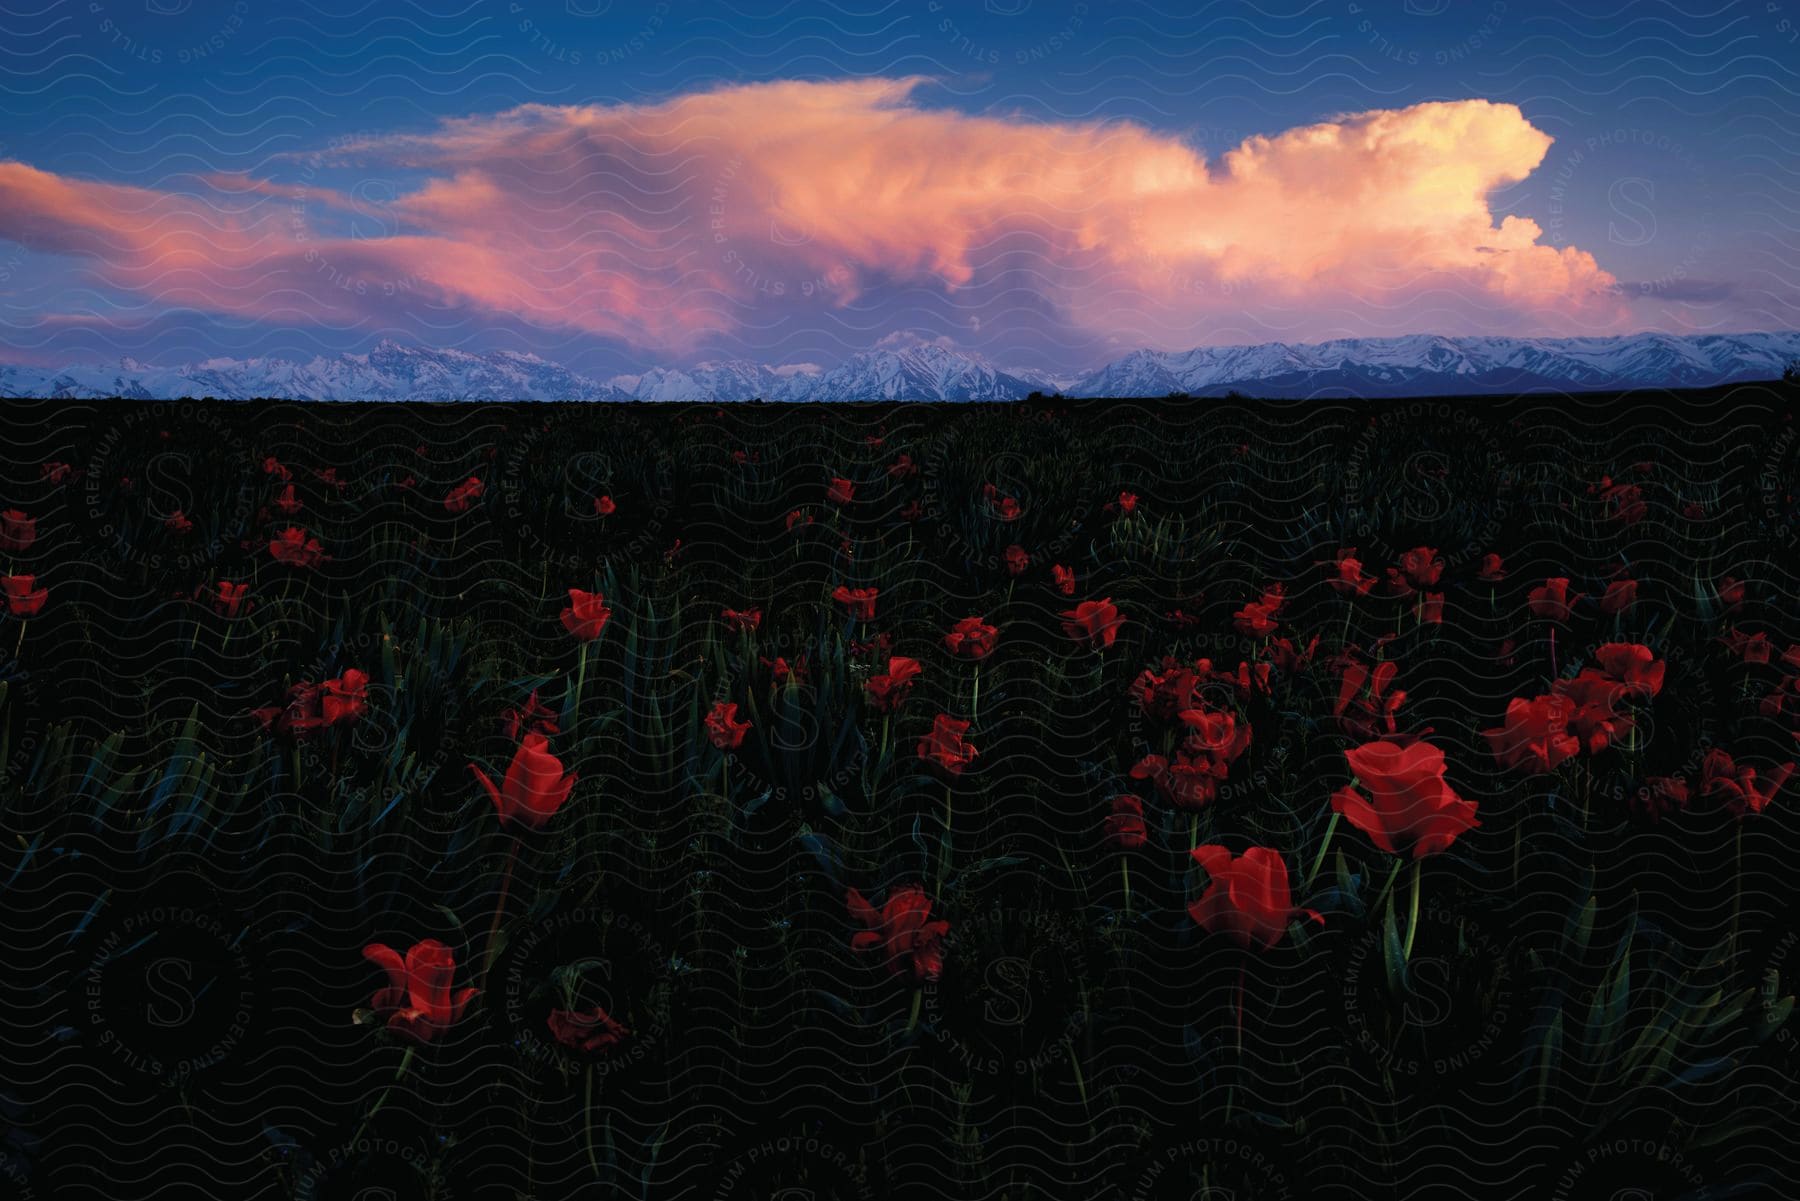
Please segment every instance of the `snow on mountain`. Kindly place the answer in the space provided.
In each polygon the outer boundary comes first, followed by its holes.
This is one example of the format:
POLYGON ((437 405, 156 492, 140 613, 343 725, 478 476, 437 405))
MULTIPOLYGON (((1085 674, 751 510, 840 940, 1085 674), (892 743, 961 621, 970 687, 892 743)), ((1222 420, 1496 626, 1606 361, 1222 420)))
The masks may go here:
POLYGON ((1689 387, 1778 378, 1787 364, 1800 359, 1800 331, 1766 333, 1530 339, 1433 335, 1198 348, 1181 352, 1135 351, 1079 379, 1026 369, 1001 370, 980 356, 933 341, 889 342, 827 370, 810 363, 772 366, 736 359, 595 380, 528 353, 419 349, 384 341, 369 352, 298 362, 276 358, 214 359, 163 369, 124 359, 116 364, 49 369, 0 365, 0 396, 66 398, 275 397, 328 400, 616 400, 683 401, 1012 400, 1037 391, 1092 397, 1162 397, 1174 392, 1217 396, 1233 390, 1261 396, 1411 396, 1646 387, 1689 387))
POLYGON ((803 399, 821 401, 914 399, 959 401, 1019 399, 1040 388, 1033 382, 1001 372, 979 357, 930 343, 898 350, 882 349, 859 353, 839 367, 814 378, 803 399))
POLYGON ((1786 364, 1800 357, 1800 330, 1781 333, 1682 336, 1653 334, 1598 338, 1534 339, 1421 335, 1379 339, 1345 339, 1306 345, 1277 343, 1203 348, 1182 352, 1137 351, 1076 383, 1071 394, 1092 397, 1157 396, 1179 391, 1197 395, 1218 394, 1234 389, 1257 395, 1442 395, 1548 389, 1567 390, 1643 387, 1685 387, 1779 378, 1786 364))
POLYGON ((609 385, 587 379, 537 356, 512 352, 477 354, 455 350, 421 350, 383 341, 372 352, 297 362, 275 358, 213 359, 179 368, 157 369, 124 359, 118 365, 49 370, 0 366, 0 394, 11 396, 164 399, 191 397, 339 400, 410 400, 525 399, 623 400, 631 395, 609 385))

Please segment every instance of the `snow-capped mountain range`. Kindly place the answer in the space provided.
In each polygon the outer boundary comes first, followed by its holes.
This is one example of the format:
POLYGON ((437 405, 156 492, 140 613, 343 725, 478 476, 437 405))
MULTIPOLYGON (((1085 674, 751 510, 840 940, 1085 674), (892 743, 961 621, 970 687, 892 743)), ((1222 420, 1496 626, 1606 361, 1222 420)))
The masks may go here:
POLYGON ((0 396, 19 398, 276 398, 326 400, 663 400, 680 401, 1013 400, 1038 392, 1080 397, 1219 396, 1231 391, 1266 397, 1416 396, 1703 386, 1780 378, 1786 366, 1800 359, 1800 330, 1787 332, 1681 336, 1661 334, 1557 339, 1415 336, 1198 348, 1182 352, 1136 351, 1078 379, 996 367, 978 355, 933 343, 866 351, 829 370, 809 364, 776 367, 740 360, 649 370, 640 375, 593 380, 529 353, 415 349, 384 341, 371 352, 298 362, 275 358, 213 359, 181 367, 157 368, 127 359, 113 365, 51 369, 0 365, 0 396))

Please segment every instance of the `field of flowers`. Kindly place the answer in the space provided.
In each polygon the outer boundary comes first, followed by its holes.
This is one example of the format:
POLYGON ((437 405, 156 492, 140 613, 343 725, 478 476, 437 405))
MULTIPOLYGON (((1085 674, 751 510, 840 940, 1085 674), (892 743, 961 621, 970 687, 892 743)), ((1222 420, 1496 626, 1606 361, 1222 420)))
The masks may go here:
POLYGON ((1280 1198, 1422 1196, 1673 1199, 1795 1195, 1795 853, 1800 850, 1800 444, 1791 392, 1746 387, 1712 394, 1469 402, 745 406, 345 406, 9 402, 0 443, 0 942, 8 970, 0 1048, 0 1198, 224 1195, 239 1198, 1280 1198))

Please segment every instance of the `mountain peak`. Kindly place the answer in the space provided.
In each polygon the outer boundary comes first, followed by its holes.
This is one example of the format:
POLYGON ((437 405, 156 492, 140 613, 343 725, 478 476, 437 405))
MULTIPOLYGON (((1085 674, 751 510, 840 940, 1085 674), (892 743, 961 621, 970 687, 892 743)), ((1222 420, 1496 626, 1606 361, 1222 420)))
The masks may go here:
POLYGON ((0 365, 0 395, 17 397, 173 399, 188 396, 338 400, 640 400, 700 401, 1015 400, 1043 390, 1089 397, 1158 397, 1176 393, 1219 396, 1231 391, 1270 397, 1372 397, 1699 386, 1778 379, 1787 364, 1800 359, 1800 331, 1732 334, 1664 334, 1549 339, 1421 334, 1400 337, 1202 347, 1184 351, 1134 350, 1077 380, 1026 369, 1000 369, 981 355, 920 335, 894 335, 827 370, 809 362, 772 366, 736 357, 683 367, 662 365, 603 381, 583 377, 535 354, 517 351, 478 352, 409 346, 384 337, 369 351, 299 362, 277 358, 212 358, 182 367, 157 368, 123 356, 116 364, 51 368, 0 365))

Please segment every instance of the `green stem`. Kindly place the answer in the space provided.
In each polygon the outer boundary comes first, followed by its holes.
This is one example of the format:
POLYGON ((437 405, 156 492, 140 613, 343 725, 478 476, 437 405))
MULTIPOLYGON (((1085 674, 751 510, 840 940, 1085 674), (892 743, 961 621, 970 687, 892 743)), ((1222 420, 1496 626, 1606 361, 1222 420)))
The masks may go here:
POLYGON ((1412 867, 1412 889, 1407 931, 1402 954, 1403 963, 1409 961, 1417 929, 1421 888, 1422 860, 1415 858, 1412 867))
POLYGON ((572 725, 578 725, 580 718, 580 705, 587 672, 589 647, 591 643, 583 641, 580 652, 572 715, 572 725))
POLYGON ((1330 819, 1320 847, 1303 883, 1301 892, 1304 894, 1309 891, 1326 855, 1332 837, 1338 824, 1341 814, 1334 811, 1330 819))
POLYGON ((1391 890, 1403 863, 1397 859, 1389 876, 1371 908, 1379 908, 1391 890))
POLYGON ((1736 865, 1734 875, 1735 886, 1729 946, 1730 952, 1734 953, 1739 926, 1743 888, 1743 855, 1742 851, 1744 816, 1738 815, 1735 837, 1735 847, 1736 865))
POLYGON ((1129 866, 1129 855, 1122 853, 1120 857, 1124 907, 1125 914, 1129 919, 1131 906, 1131 892, 1129 866))
POLYGON ((498 952, 498 943, 502 928, 506 906, 518 853, 517 839, 509 839, 509 849, 487 941, 486 957, 483 972, 484 978, 491 969, 498 952))
POLYGON ((383 1105, 394 1087, 406 1073, 414 1057, 416 1048, 409 1045, 404 1053, 393 1080, 384 1090, 374 1105, 365 1116, 350 1144, 353 1147, 360 1141, 370 1122, 383 1105))
POLYGON ((922 1006, 922 989, 914 988, 909 1018, 904 1032, 908 1037, 913 1033, 918 1024, 922 1006))
POLYGON ((594 1067, 591 1063, 586 1066, 585 1100, 585 1124, 586 1146, 589 1162, 597 1180, 601 1175, 594 1148, 592 1121, 593 1111, 594 1067))
POLYGON ((946 876, 951 855, 953 796, 953 786, 947 783, 945 789, 944 826, 940 849, 940 860, 938 876, 938 883, 940 890, 946 876))

